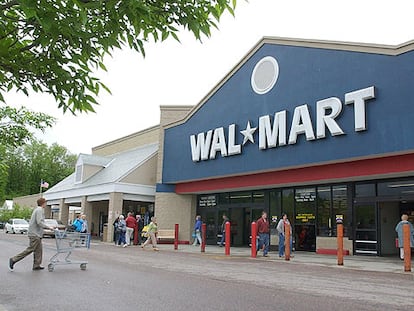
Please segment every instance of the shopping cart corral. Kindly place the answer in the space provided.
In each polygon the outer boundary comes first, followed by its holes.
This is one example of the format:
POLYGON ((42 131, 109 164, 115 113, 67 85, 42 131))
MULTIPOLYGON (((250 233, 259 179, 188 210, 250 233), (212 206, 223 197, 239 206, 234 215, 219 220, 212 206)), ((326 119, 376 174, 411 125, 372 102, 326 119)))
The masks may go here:
POLYGON ((88 233, 71 232, 66 230, 62 231, 62 230, 55 229, 56 253, 55 255, 51 257, 48 266, 48 271, 53 273, 55 265, 79 264, 81 270, 86 270, 86 266, 88 262, 84 260, 72 260, 70 257, 75 248, 81 248, 90 249, 90 234, 88 233))

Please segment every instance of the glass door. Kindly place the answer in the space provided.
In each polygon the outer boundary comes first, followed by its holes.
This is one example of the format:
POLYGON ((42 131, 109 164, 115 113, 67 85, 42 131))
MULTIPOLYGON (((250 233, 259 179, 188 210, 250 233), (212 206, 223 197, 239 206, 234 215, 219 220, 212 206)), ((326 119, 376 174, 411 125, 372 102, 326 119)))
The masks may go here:
POLYGON ((301 188, 295 190, 295 211, 294 228, 293 232, 295 244, 295 250, 302 251, 316 251, 316 229, 315 231, 316 223, 316 190, 314 186, 309 188, 301 188))
POLYGON ((354 206, 355 210, 355 223, 356 225, 355 232, 354 249, 356 254, 374 255, 378 255, 378 249, 377 226, 377 220, 376 203, 361 203, 354 206))
POLYGON ((243 229, 244 234, 243 235, 244 245, 249 245, 250 247, 251 239, 251 224, 253 221, 257 222, 257 220, 261 217, 263 209, 264 208, 244 208, 244 216, 245 214, 244 221, 244 231, 243 229))
POLYGON ((216 216, 217 212, 214 210, 204 210, 200 213, 202 218, 202 222, 206 224, 206 243, 211 245, 212 244, 216 244, 217 242, 217 233, 216 220, 216 216))

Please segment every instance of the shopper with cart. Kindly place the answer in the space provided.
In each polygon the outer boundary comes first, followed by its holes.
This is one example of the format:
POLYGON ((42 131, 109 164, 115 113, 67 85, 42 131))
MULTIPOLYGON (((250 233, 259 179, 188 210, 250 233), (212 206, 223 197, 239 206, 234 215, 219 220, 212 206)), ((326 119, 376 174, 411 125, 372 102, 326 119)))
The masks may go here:
POLYGON ((37 203, 38 207, 33 210, 29 224, 28 235, 29 241, 29 245, 24 251, 9 259, 9 268, 12 272, 15 264, 19 261, 23 259, 27 256, 32 253, 34 254, 33 261, 33 270, 41 270, 45 268, 42 265, 41 267, 43 250, 42 245, 43 229, 49 229, 53 230, 56 228, 52 228, 46 225, 44 221, 44 209, 47 204, 45 198, 38 198, 37 203))

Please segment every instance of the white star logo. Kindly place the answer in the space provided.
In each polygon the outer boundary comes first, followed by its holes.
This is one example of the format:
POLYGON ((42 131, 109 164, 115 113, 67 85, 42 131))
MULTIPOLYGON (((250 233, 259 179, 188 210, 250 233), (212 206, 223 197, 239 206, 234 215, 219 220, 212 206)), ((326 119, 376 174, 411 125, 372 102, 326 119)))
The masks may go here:
POLYGON ((244 136, 243 142, 243 146, 244 145, 249 141, 254 144, 254 140, 253 135, 257 128, 258 127, 252 128, 251 129, 250 121, 248 121, 247 124, 246 129, 239 132, 244 136))

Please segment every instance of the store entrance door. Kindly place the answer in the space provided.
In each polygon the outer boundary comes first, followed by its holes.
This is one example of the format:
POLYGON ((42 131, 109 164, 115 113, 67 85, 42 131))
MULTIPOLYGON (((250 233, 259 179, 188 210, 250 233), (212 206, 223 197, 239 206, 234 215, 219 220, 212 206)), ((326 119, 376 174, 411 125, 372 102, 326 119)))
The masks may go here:
POLYGON ((355 216, 355 222, 356 226, 355 231, 354 248, 355 254, 364 255, 378 255, 378 248, 377 215, 376 205, 373 201, 373 203, 359 203, 354 206, 355 216))
POLYGON ((399 253, 395 243, 396 234, 395 229, 396 224, 399 222, 400 216, 400 202, 395 201, 393 202, 379 202, 378 207, 379 205, 379 217, 378 217, 380 224, 379 228, 380 244, 379 251, 381 256, 395 256, 399 253))
POLYGON ((263 209, 263 207, 258 207, 260 208, 244 208, 244 215, 243 244, 247 246, 250 245, 251 241, 251 224, 253 221, 257 222, 257 220, 261 217, 263 209))

